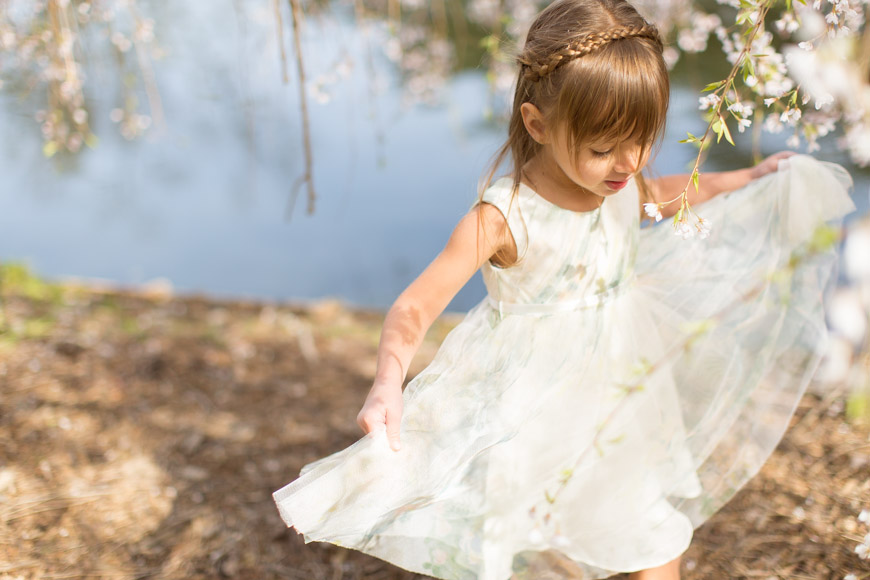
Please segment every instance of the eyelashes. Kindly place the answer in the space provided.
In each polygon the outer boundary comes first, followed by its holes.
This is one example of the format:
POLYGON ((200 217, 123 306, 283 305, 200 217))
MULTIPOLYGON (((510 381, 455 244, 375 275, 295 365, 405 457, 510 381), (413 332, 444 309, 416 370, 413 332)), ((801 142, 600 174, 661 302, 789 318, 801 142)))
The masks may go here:
MULTIPOLYGON (((610 156, 614 152, 614 148, 611 148, 605 151, 599 151, 594 149, 590 149, 594 157, 601 158, 605 158, 610 156)), ((647 151, 652 145, 654 141, 650 140, 646 144, 647 151)))

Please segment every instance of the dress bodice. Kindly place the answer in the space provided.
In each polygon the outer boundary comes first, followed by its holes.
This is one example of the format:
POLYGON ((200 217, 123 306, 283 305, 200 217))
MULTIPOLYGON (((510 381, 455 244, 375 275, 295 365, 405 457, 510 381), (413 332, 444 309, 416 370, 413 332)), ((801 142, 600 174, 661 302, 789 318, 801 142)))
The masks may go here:
POLYGON ((617 286, 632 275, 638 240, 639 210, 637 186, 634 179, 622 190, 607 197, 599 208, 588 212, 578 212, 562 208, 546 200, 529 187, 521 183, 516 196, 512 196, 512 179, 506 177, 495 182, 484 193, 482 200, 497 207, 505 216, 517 246, 518 262, 504 269, 488 262, 482 266, 482 274, 489 296, 495 301, 520 304, 548 304, 557 302, 588 299, 617 286))

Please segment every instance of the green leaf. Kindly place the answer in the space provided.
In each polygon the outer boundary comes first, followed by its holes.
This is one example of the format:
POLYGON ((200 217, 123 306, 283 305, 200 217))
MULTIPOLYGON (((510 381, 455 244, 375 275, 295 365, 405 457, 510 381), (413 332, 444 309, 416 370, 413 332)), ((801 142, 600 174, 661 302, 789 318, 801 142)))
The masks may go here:
POLYGON ((702 91, 703 92, 707 92, 716 89, 720 87, 724 84, 724 80, 708 84, 702 91))
POLYGON ((720 117, 722 130, 728 142, 732 145, 734 145, 734 142, 730 133, 730 131, 727 126, 727 122, 723 119, 720 117))
POLYGON ((745 71, 748 70, 750 75, 755 75, 755 71, 754 66, 751 59, 747 57, 744 61, 744 81, 746 77, 745 71))
POLYGON ((495 51, 498 46, 498 38, 494 35, 489 35, 482 38, 479 43, 480 47, 486 51, 491 53, 495 51))
POLYGON ((689 138, 678 141, 681 143, 694 143, 699 142, 699 140, 696 136, 689 132, 687 132, 688 137, 689 138))
POLYGON ((698 170, 694 171, 691 177, 692 181, 693 184, 696 190, 696 193, 699 189, 699 175, 698 170))

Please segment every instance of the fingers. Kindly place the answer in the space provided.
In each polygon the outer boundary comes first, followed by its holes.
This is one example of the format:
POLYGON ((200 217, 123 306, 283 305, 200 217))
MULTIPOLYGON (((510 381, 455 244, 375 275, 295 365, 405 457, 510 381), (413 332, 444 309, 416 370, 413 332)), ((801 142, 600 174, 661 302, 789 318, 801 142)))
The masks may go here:
POLYGON ((778 171, 780 162, 788 158, 797 154, 795 151, 782 151, 770 156, 769 163, 771 166, 769 172, 778 171))
POLYGON ((400 431, 403 403, 401 389, 388 396, 370 395, 357 416, 357 423, 364 433, 369 434, 375 430, 383 428, 386 433, 390 447, 396 452, 401 448, 400 437, 400 431))
POLYGON ((385 411, 372 408, 371 406, 365 405, 358 414, 357 419, 357 423, 366 435, 371 432, 377 427, 385 424, 385 411))
POLYGON ((752 169, 751 176, 752 179, 756 179, 764 176, 770 173, 778 171, 779 167, 779 162, 792 156, 798 154, 793 151, 781 151, 770 155, 752 169))
POLYGON ((401 447, 400 436, 401 416, 402 412, 401 408, 401 404, 390 407, 384 406, 364 406, 357 417, 357 423, 364 433, 368 434, 384 426, 390 447, 395 451, 399 451, 401 447))

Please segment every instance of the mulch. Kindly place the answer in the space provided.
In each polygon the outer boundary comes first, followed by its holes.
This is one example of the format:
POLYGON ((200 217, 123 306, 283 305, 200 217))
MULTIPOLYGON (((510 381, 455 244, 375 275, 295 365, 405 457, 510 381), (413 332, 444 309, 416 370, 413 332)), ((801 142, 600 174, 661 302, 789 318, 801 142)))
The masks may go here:
MULTIPOLYGON (((307 544, 280 520, 270 494, 294 478, 303 465, 347 446, 362 435, 354 421, 373 377, 382 312, 353 310, 331 300, 303 305, 214 300, 199 296, 177 296, 161 286, 132 291, 74 285, 56 286, 34 281, 3 289, 0 347, 0 579, 110 578, 383 580, 423 578, 358 552, 318 543, 307 544)), ((862 508, 870 508, 870 425, 846 421, 843 390, 809 391, 801 401, 788 432, 762 470, 728 504, 698 530, 682 561, 683 579, 840 579, 852 572, 861 580, 870 579, 870 560, 861 560, 853 550, 870 529, 856 519, 862 508)), ((409 375, 420 371, 459 316, 442 317, 430 331, 409 375)))

